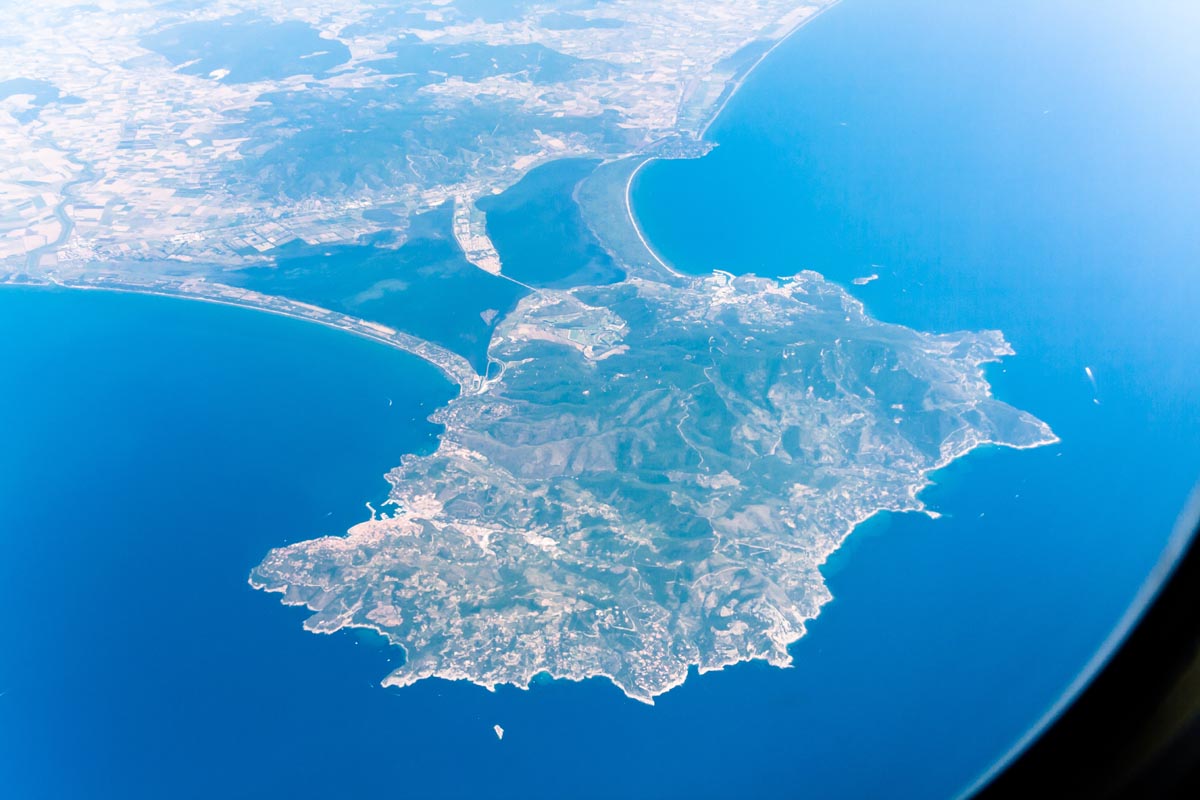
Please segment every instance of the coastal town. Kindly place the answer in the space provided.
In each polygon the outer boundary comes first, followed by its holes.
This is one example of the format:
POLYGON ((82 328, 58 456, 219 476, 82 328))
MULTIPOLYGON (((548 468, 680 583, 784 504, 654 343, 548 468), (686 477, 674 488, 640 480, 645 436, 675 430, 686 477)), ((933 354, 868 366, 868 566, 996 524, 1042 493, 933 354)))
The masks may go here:
POLYGON ((1013 353, 999 332, 929 334, 877 321, 847 292, 812 271, 777 280, 723 272, 688 277, 654 256, 629 209, 629 186, 648 159, 701 157, 713 147, 702 135, 756 63, 823 7, 772 0, 738 5, 668 1, 655 6, 613 1, 565 14, 520 4, 467 13, 443 2, 404 11, 360 5, 308 16, 264 3, 249 17, 220 2, 139 26, 137 13, 106 29, 104 12, 51 4, 38 13, 72 15, 51 26, 66 39, 28 45, 32 55, 5 84, 3 137, 18 180, 4 190, 0 283, 154 294, 245 307, 314 322, 412 353, 436 365, 461 391, 429 418, 444 427, 435 452, 405 457, 389 474, 389 507, 347 533, 275 547, 250 574, 250 584, 312 612, 305 626, 316 633, 366 627, 404 648, 406 660, 382 682, 402 687, 431 676, 527 687, 537 674, 574 679, 605 676, 631 698, 649 703, 688 677, 750 659, 790 665, 789 649, 831 596, 819 568, 858 524, 881 511, 925 511, 918 495, 930 473, 984 443, 1025 449, 1058 441, 1045 422, 994 399, 981 366, 1013 353), (480 199, 503 193, 532 171, 566 157, 585 160, 593 171, 565 195, 581 227, 622 270, 597 284, 533 285, 509 277, 480 199), (219 44, 268 40, 278 56, 265 64, 219 44), (57 45, 79 69, 51 74, 37 54, 57 45), (393 295, 388 318, 352 312, 393 295))
POLYGON ((98 264, 127 275, 168 262, 179 275, 196 276, 272 263, 272 253, 292 242, 319 245, 353 241, 385 229, 402 239, 412 217, 453 199, 458 239, 473 263, 495 273, 501 267, 473 201, 511 186, 532 168, 553 159, 577 156, 616 158, 650 148, 665 138, 695 142, 743 75, 765 51, 822 9, 822 3, 766 0, 735 4, 676 0, 661 3, 605 2, 567 14, 522 5, 490 15, 460 12, 454 3, 419 3, 401 15, 385 4, 339 2, 297 8, 278 2, 213 2, 165 18, 150 2, 122 3, 119 16, 99 6, 57 1, 0 9, 6 30, 36 29, 48 35, 10 41, 0 73, 0 271, 52 275, 63 266, 98 264), (252 57, 216 44, 213 25, 225 36, 261 42, 279 56, 271 71, 257 72, 242 62, 252 57), (372 132, 389 127, 398 135, 381 144, 372 132))

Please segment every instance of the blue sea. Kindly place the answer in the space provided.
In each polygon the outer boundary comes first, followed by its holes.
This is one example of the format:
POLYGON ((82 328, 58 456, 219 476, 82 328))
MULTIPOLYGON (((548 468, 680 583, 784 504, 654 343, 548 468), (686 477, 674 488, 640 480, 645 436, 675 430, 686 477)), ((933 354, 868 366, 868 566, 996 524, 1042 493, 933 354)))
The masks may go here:
POLYGON ((635 185, 634 207, 652 243, 677 268, 784 274, 811 267, 848 286, 876 317, 928 330, 1001 328, 1019 353, 988 370, 998 396, 1049 421, 1063 442, 1034 451, 981 450, 938 473, 923 498, 944 517, 880 516, 860 528, 825 569, 834 598, 796 647, 790 671, 753 663, 692 679, 647 708, 602 681, 541 683, 527 692, 429 681, 398 691, 377 686, 396 655, 367 636, 305 634, 302 613, 248 587, 246 575, 272 545, 343 531, 386 495, 383 473, 405 453, 433 449, 439 429, 424 418, 453 395, 442 375, 417 358, 311 324, 233 308, 146 296, 4 288, 0 296, 0 793, 7 798, 574 796, 942 797, 956 792, 991 764, 1050 706, 1108 633, 1158 555, 1192 482, 1199 474, 1200 327, 1189 323, 1199 307, 1200 114, 1190 36, 1199 13, 1178 2, 1143 18, 1101 3, 846 1, 791 38, 753 75, 709 134, 721 147, 700 161, 654 163, 635 185))

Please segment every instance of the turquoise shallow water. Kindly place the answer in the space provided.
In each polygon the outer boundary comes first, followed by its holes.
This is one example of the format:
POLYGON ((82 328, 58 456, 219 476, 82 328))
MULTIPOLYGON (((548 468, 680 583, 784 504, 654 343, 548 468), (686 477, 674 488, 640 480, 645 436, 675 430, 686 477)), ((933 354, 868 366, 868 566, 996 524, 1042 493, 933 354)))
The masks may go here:
MULTIPOLYGON (((412 357, 312 325, 241 310, 158 298, 14 289, 0 290, 0 636, 0 783, 12 797, 426 797, 436 793, 500 797, 627 796, 926 797, 950 794, 987 766, 1051 703, 1103 637, 1154 559, 1193 476, 1200 340, 1186 323, 1197 298, 1196 197, 1196 104, 1184 104, 1189 53, 1149 21, 1108 17, 1090 4, 972 4, 970 10, 849 0, 788 42, 750 81, 712 133, 723 145, 703 160, 656 165, 644 173, 634 200, 653 242, 678 266, 772 272, 812 266, 841 281, 878 271, 880 280, 854 290, 878 317, 927 329, 1001 327, 1020 353, 991 371, 998 395, 1047 419, 1064 439, 1060 446, 1025 452, 985 449, 939 473, 924 498, 946 518, 881 517, 863 526, 825 569, 835 598, 794 649, 795 669, 745 665, 690 680, 649 709, 600 681, 542 684, 527 692, 428 682, 398 692, 377 687, 393 654, 353 635, 314 636, 299 629, 303 615, 246 586, 246 573, 274 544, 344 530, 386 491, 380 475, 403 454, 434 446, 437 430, 422 419, 452 393, 436 371, 412 357)), ((1163 30, 1186 30, 1181 20, 1158 18, 1163 30)))

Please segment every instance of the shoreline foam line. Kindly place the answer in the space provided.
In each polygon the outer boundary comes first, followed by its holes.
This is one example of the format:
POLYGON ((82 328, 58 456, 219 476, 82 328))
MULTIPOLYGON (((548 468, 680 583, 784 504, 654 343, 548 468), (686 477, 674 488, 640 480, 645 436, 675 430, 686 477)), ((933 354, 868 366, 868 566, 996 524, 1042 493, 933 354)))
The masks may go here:
MULTIPOLYGON (((158 291, 152 288, 104 286, 84 283, 70 283, 44 277, 36 282, 22 283, 8 283, 0 279, 0 285, 51 286, 73 289, 90 289, 191 299, 272 313, 281 316, 322 324, 329 328, 353 334, 413 354, 433 364, 464 391, 470 386, 476 390, 481 382, 477 379, 468 381, 417 351, 386 338, 347 328, 315 318, 249 302, 240 303, 235 301, 182 292, 158 291)), ((697 138, 703 139, 747 80, 773 52, 809 23, 840 3, 842 0, 833 0, 797 22, 769 48, 745 71, 728 83, 724 98, 711 114, 698 133, 697 138)), ((633 170, 625 186, 625 210, 634 230, 647 253, 666 271, 674 277, 689 277, 670 265, 649 243, 632 209, 631 186, 638 173, 656 157, 648 156, 633 170)), ((74 221, 64 217, 64 226, 57 241, 36 251, 37 257, 64 244, 74 226, 74 221)), ((534 292, 540 291, 500 272, 500 276, 534 292)), ((549 158, 532 165, 522 176, 536 167, 559 159, 549 158)), ((368 324, 369 320, 347 317, 358 322, 368 324)), ((620 158, 638 157, 638 153, 634 152, 620 158)), ((65 198, 59 210, 70 201, 65 198)), ((280 299, 295 303, 282 295, 280 299)))
MULTIPOLYGON (((181 291, 170 291, 168 287, 129 287, 45 280, 37 283, 18 283, 0 282, 0 289, 7 287, 44 288, 56 287, 69 290, 98 291, 133 295, 152 296, 183 300, 190 300, 266 313, 299 321, 311 323, 377 343, 415 356, 435 367, 462 392, 476 389, 481 379, 471 370, 474 380, 468 380, 447 365, 439 363, 415 346, 409 346, 404 342, 370 330, 371 322, 326 309, 319 309, 332 315, 338 315, 351 324, 358 323, 354 327, 339 325, 336 320, 327 320, 253 302, 240 302, 231 298, 221 298, 181 291), (367 329, 359 329, 358 324, 367 329)), ((443 349, 417 337, 410 337, 425 347, 443 349)))
POLYGON ((781 37, 750 66, 740 77, 736 77, 729 85, 731 87, 728 93, 712 114, 709 119, 699 131, 698 138, 704 139, 712 125, 717 121, 729 103, 759 66, 781 46, 795 35, 800 30, 829 10, 837 6, 842 0, 833 0, 829 4, 818 8, 815 12, 801 19, 794 27, 781 37))
POLYGON ((651 156, 643 159, 641 163, 632 171, 626 183, 624 200, 626 215, 643 248, 660 267, 674 277, 689 277, 684 273, 680 272, 668 263, 652 246, 649 242, 633 209, 632 202, 632 188, 634 181, 643 168, 658 158, 651 156))
MULTIPOLYGON (((701 140, 706 138, 709 130, 719 119, 726 109, 728 105, 758 68, 781 46, 791 39, 795 34, 826 12, 840 4, 841 0, 834 0, 830 4, 819 8, 813 13, 805 17, 771 46, 743 73, 730 82, 728 92, 699 132, 697 138, 701 140)), ((643 168, 654 161, 658 160, 658 156, 647 156, 631 173, 625 186, 625 207, 628 218, 644 249, 662 268, 675 277, 688 277, 686 273, 681 272, 666 261, 650 243, 633 209, 632 202, 632 188, 634 181, 643 168)))

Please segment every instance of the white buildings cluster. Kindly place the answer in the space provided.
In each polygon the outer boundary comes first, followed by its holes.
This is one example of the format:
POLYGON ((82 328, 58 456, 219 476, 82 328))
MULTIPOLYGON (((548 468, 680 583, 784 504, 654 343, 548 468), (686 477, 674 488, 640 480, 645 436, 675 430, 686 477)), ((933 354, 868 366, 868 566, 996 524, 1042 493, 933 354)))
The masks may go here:
POLYGON ((493 141, 477 130, 447 149, 460 163, 452 182, 426 168, 391 186, 300 198, 257 192, 252 175, 233 179, 248 142, 237 127, 265 93, 330 91, 385 86, 391 77, 371 67, 402 34, 441 44, 540 45, 577 58, 602 61, 612 66, 598 75, 554 84, 536 83, 524 74, 495 75, 475 82, 452 76, 418 90, 438 115, 493 102, 550 118, 593 117, 606 112, 632 150, 672 133, 696 134, 701 131, 733 74, 719 64, 752 40, 785 35, 817 8, 794 0, 751 0, 734 4, 717 0, 619 0, 579 14, 619 21, 621 26, 556 30, 538 24, 551 7, 534 7, 521 18, 492 23, 456 16, 444 1, 413 6, 438 28, 381 26, 373 6, 350 0, 294 4, 272 0, 220 1, 168 17, 145 0, 106 0, 98 5, 49 0, 33 4, 0 6, 0 26, 28 33, 0 62, 0 82, 15 78, 47 80, 72 102, 49 102, 30 120, 27 96, 0 100, 0 268, 53 269, 61 263, 171 261, 205 270, 261 263, 273 247, 298 239, 311 243, 346 242, 385 227, 404 228, 403 218, 457 198, 456 235, 474 262, 492 272, 500 267, 473 205, 475 198, 507 188, 539 162, 572 155, 618 156, 592 135, 547 133, 531 127, 526 135, 493 141), (193 76, 138 43, 148 33, 187 21, 219 19, 246 12, 265 19, 301 21, 349 46, 351 60, 323 75, 297 75, 273 81, 229 83, 223 70, 193 76), (365 211, 385 205, 403 220, 386 224, 363 217, 365 211))

